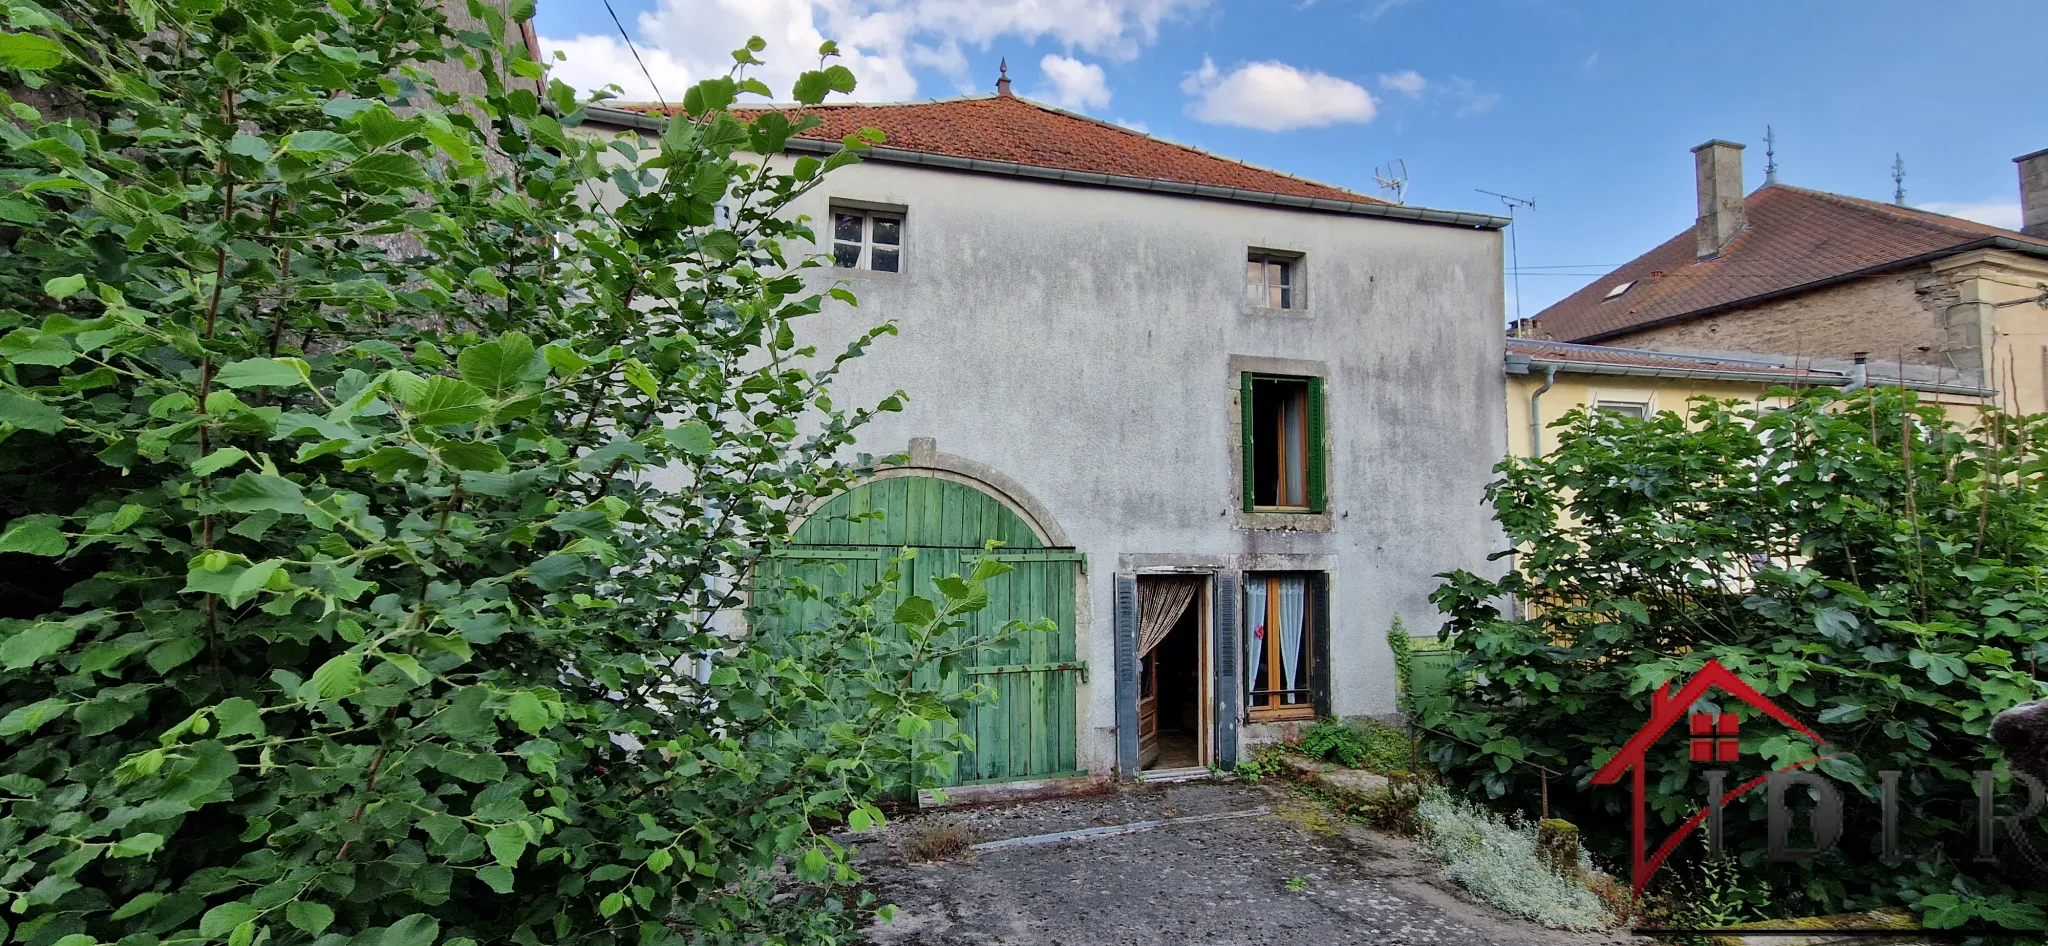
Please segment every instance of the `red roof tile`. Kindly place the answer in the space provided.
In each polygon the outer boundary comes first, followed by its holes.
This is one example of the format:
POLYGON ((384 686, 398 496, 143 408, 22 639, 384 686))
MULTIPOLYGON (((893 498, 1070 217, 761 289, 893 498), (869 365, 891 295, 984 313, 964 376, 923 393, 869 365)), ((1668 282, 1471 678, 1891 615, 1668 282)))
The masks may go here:
POLYGON ((1537 317, 1537 331, 1550 338, 1571 341, 1598 341, 1653 324, 1946 250, 1956 250, 1994 236, 2037 243, 2048 253, 2048 241, 1960 218, 1776 183, 1756 190, 1744 200, 1748 227, 1716 259, 1698 261, 1694 233, 1691 228, 1542 311, 1537 317), (1616 299, 1605 298, 1616 285, 1635 283, 1616 299))
POLYGON ((1573 344, 1532 339, 1509 338, 1506 345, 1509 355, 1521 355, 1536 360, 1641 369, 1645 375, 1659 370, 1692 372, 1720 372, 1782 377, 1788 380, 1805 379, 1826 384, 1839 384, 1847 377, 1841 372, 1767 362, 1696 355, 1664 353, 1596 345, 1573 344))
MULTIPOLYGON (((824 122, 801 137, 836 141, 867 126, 881 130, 886 138, 883 148, 1019 164, 1037 167, 1231 188, 1257 192, 1354 202, 1385 203, 1376 198, 1240 162, 1010 95, 990 96, 901 104, 827 104, 809 109, 824 122)), ((658 105, 620 104, 611 107, 641 113, 663 110, 658 105)))

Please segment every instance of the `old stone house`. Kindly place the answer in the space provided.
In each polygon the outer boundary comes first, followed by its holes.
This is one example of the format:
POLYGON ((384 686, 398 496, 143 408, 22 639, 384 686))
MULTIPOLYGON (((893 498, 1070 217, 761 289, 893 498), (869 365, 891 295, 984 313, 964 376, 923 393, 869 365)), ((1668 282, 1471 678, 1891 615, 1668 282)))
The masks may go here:
POLYGON ((1715 140, 1694 148, 1698 218, 1690 228, 1544 310, 1517 333, 1532 338, 1673 352, 1767 358, 1842 372, 1859 353, 1909 381, 1993 388, 2008 408, 2029 412, 2048 409, 2048 213, 2048 150, 2018 159, 2027 230, 2012 231, 1950 216, 1769 181, 1744 195, 1740 144, 1715 140))
MULTIPOLYGON (((965 784, 1182 771, 1235 760, 1240 747, 1319 716, 1387 714, 1395 709, 1395 671, 1385 636, 1397 614, 1420 633, 1431 629, 1433 574, 1483 565, 1501 541, 1479 496, 1503 450, 1501 218, 1396 204, 1220 157, 1013 96, 1002 82, 996 95, 908 104, 822 106, 823 127, 790 142, 782 160, 829 152, 859 127, 881 128, 888 141, 794 208, 813 219, 833 264, 816 278, 850 286, 862 303, 813 317, 805 340, 826 352, 884 318, 901 330, 852 364, 832 392, 840 404, 874 403, 902 387, 909 407, 866 428, 861 449, 910 458, 810 513, 785 564, 830 589, 873 577, 899 546, 918 548, 907 579, 914 588, 958 569, 990 538, 1018 570, 995 581, 986 621, 1052 616, 1060 629, 981 656, 962 671, 1001 695, 962 724, 977 744, 954 781, 965 784)), ((592 111, 594 123, 615 133, 652 134, 661 122, 638 109, 592 111)))

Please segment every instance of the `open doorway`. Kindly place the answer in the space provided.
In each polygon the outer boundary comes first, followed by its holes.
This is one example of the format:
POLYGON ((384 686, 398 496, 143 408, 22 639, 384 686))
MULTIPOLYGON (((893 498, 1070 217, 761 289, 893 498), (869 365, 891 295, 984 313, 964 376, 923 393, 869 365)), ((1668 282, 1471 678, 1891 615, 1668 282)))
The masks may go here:
POLYGON ((1211 729, 1207 707, 1207 671, 1205 578, 1192 576, 1140 577, 1139 582, 1140 617, 1139 700, 1139 761, 1141 770, 1183 769, 1209 765, 1212 755, 1211 729))

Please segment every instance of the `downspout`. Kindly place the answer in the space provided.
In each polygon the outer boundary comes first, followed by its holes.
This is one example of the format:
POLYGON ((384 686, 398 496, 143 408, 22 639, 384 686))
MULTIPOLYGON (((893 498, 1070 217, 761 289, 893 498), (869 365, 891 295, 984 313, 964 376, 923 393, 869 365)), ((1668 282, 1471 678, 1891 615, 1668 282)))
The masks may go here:
POLYGON ((1542 423, 1540 409, 1540 401, 1543 395, 1553 387, 1558 369, 1556 364, 1545 365, 1545 382, 1530 397, 1529 441, 1530 445, 1530 457, 1533 459, 1542 457, 1541 440, 1542 423))
MULTIPOLYGON (((1556 364, 1545 365, 1545 382, 1530 396, 1529 415, 1530 459, 1538 459, 1542 456, 1541 441, 1542 426, 1540 408, 1541 397, 1554 386, 1558 368, 1556 364)), ((1521 619, 1528 620, 1532 611, 1526 601, 1514 601, 1511 606, 1512 610, 1518 612, 1521 619)), ((1519 568, 1518 554, 1512 549, 1508 559, 1508 568, 1512 571, 1519 568)))

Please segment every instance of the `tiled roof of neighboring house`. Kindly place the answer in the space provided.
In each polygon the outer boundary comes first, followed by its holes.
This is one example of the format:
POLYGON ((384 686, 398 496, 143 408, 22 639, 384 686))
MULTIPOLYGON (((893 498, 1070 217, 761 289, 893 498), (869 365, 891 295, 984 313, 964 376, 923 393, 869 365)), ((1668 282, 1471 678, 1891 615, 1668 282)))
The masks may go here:
POLYGON ((1613 372, 1648 376, 1661 375, 1692 377, 1708 375, 1753 376, 1760 380, 1781 379, 1787 382, 1805 381, 1816 384, 1841 384, 1848 378, 1843 372, 1773 362, 1656 352, 1607 346, 1564 343, 1511 337, 1505 346, 1509 357, 1520 356, 1534 362, 1620 369, 1613 372))
POLYGON ((1598 341, 1644 327, 1844 278, 1963 250, 2000 238, 2033 246, 2048 256, 2048 240, 1951 216, 1781 184, 1768 184, 1745 197, 1746 229, 1716 258, 1699 261, 1692 227, 1539 313, 1536 330, 1545 337, 1578 342, 1598 341), (1615 287, 1632 282, 1631 288, 1609 299, 1615 287))
MULTIPOLYGON (((866 127, 882 130, 885 148, 1046 168, 1358 203, 1387 203, 1377 198, 1237 161, 1010 95, 1001 94, 925 102, 878 104, 827 104, 808 109, 824 122, 801 137, 835 142, 866 127)), ((663 105, 613 104, 613 108, 640 113, 664 111, 663 105)))

